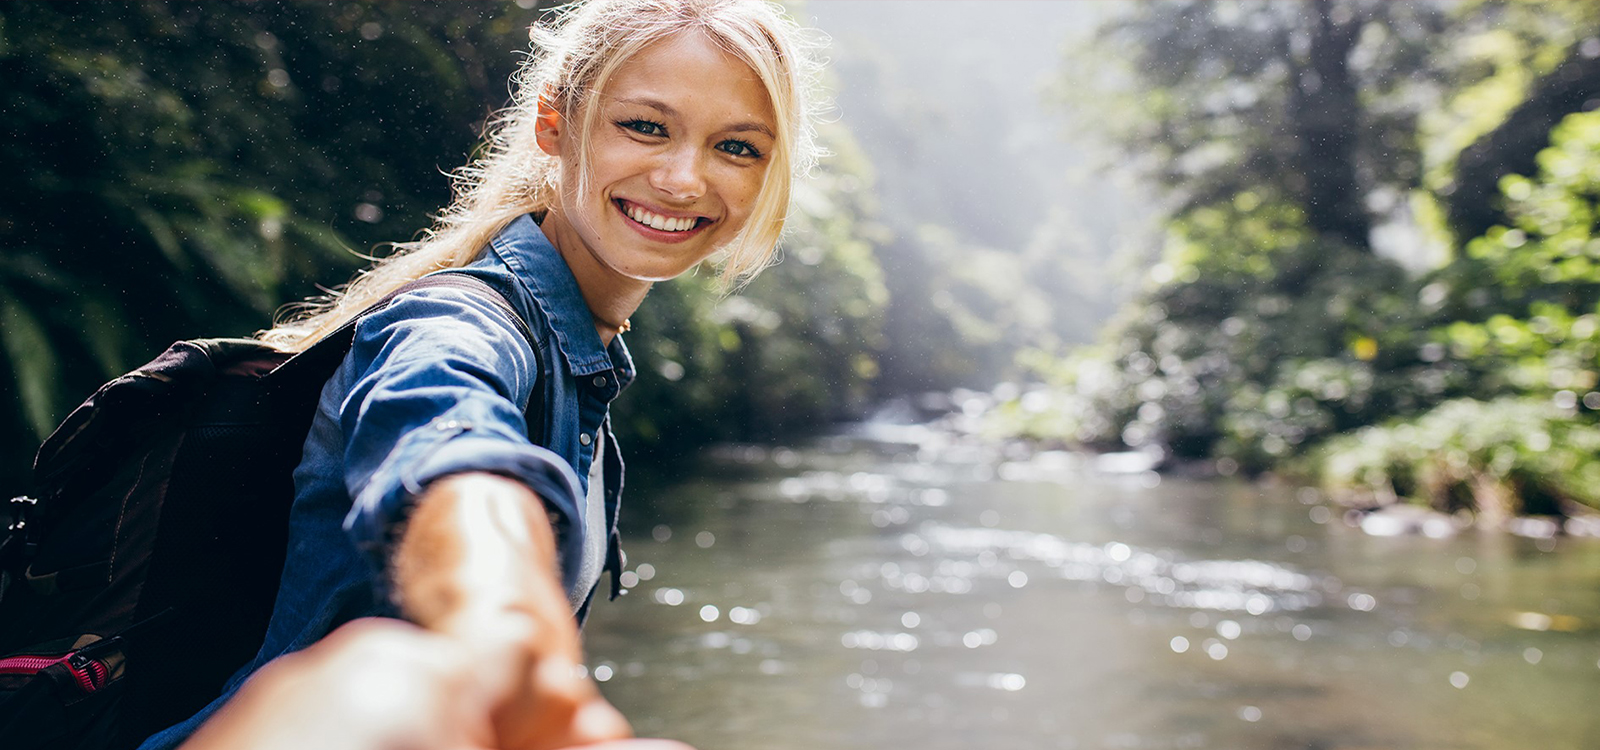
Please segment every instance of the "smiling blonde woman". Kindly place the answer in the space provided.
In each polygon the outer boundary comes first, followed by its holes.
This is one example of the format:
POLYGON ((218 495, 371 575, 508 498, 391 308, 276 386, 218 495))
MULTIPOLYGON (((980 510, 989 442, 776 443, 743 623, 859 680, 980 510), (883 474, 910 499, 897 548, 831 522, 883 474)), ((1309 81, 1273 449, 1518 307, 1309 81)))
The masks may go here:
POLYGON ((763 182, 747 225, 724 248, 720 277, 729 287, 750 279, 770 263, 786 218, 793 181, 808 174, 821 152, 815 143, 819 35, 795 25, 776 4, 757 0, 604 0, 573 4, 551 26, 531 28, 535 53, 516 75, 514 102, 492 122, 485 137, 486 155, 455 173, 456 197, 420 242, 397 244, 398 251, 358 276, 343 292, 327 300, 297 306, 297 315, 261 335, 262 340, 290 350, 301 350, 389 292, 426 273, 468 265, 480 257, 487 243, 516 217, 548 211, 562 191, 563 172, 574 172, 577 179, 565 181, 572 192, 583 192, 590 141, 601 131, 601 111, 589 105, 623 65, 651 44, 693 30, 747 66, 767 96, 775 127, 773 150, 766 155, 763 182), (564 160, 538 147, 541 112, 552 110, 571 128, 577 158, 564 160))
MULTIPOLYGON (((308 305, 259 338, 287 351, 300 351, 414 280, 442 270, 485 281, 513 310, 455 286, 408 288, 379 310, 359 318, 349 354, 324 388, 295 480, 288 555, 273 616, 260 652, 205 711, 145 741, 146 750, 176 747, 225 705, 249 676, 277 658, 312 647, 340 625, 364 616, 405 617, 462 649, 439 652, 486 655, 482 644, 497 644, 495 678, 450 690, 350 689, 296 681, 300 710, 252 697, 274 692, 248 689, 195 742, 219 747, 364 746, 361 727, 424 724, 434 715, 410 713, 405 724, 337 717, 386 705, 395 711, 420 694, 492 694, 449 740, 487 748, 553 748, 626 738, 627 724, 574 669, 581 657, 577 630, 605 571, 622 572, 616 527, 623 467, 607 418, 610 403, 635 375, 620 334, 652 285, 716 258, 726 285, 737 285, 770 263, 787 213, 792 181, 813 165, 813 42, 775 5, 755 0, 596 0, 571 7, 533 33, 536 51, 517 76, 514 103, 491 125, 482 158, 457 173, 456 198, 429 233, 363 273, 340 294, 308 305), (321 711, 321 722, 273 711, 321 711)), ((280 688, 298 664, 339 663, 361 632, 263 675, 280 688)))

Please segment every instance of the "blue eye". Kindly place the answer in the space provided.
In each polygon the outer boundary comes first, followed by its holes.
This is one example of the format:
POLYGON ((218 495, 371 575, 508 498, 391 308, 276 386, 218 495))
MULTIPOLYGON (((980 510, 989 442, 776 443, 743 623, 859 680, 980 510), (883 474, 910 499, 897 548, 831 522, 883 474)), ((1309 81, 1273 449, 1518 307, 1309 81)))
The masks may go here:
POLYGON ((621 121, 617 123, 620 127, 648 136, 665 136, 666 132, 663 124, 648 120, 637 119, 621 121))
POLYGON ((717 145, 718 149, 735 156, 758 158, 762 155, 753 145, 748 142, 735 139, 730 139, 722 142, 717 145))

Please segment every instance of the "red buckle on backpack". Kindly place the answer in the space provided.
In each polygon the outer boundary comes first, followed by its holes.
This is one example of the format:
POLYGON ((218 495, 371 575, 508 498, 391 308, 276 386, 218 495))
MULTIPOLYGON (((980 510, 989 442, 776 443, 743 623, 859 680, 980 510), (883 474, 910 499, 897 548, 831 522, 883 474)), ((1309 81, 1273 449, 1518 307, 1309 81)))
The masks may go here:
POLYGON ((109 675, 109 669, 104 662, 84 656, 78 650, 59 656, 42 656, 22 655, 4 658, 0 658, 0 675, 34 675, 57 665, 62 665, 70 674, 84 693, 91 693, 105 686, 109 675))

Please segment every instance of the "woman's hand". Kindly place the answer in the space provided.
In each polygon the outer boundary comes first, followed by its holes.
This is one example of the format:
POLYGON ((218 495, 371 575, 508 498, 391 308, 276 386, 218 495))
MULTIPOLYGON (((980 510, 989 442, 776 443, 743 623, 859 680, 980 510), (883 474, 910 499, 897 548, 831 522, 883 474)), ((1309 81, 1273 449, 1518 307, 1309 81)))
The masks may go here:
MULTIPOLYGON (((495 644, 481 643, 469 648, 451 636, 433 633, 397 620, 371 619, 350 622, 308 649, 276 660, 251 677, 238 694, 183 746, 182 750, 485 750, 508 748, 497 737, 495 712, 505 706, 510 670, 488 668, 505 654, 492 654, 495 644)), ((678 743, 659 740, 619 740, 588 744, 579 740, 586 750, 692 750, 678 743)), ((584 733, 569 730, 568 737, 584 733)))
POLYGON ((578 656, 563 649, 566 639, 550 632, 549 623, 520 612, 490 611, 470 615, 460 614, 441 626, 441 634, 472 653, 479 679, 494 685, 497 699, 491 706, 489 718, 496 748, 504 750, 546 750, 632 737, 631 729, 623 716, 600 695, 593 683, 579 672, 578 656))
POLYGON ((579 635, 557 570, 555 538, 541 500, 520 483, 494 474, 474 473, 448 477, 430 484, 410 519, 392 564, 403 610, 418 624, 451 638, 476 655, 484 680, 495 685, 498 699, 490 714, 495 746, 504 750, 543 750, 631 737, 627 722, 577 670, 581 660, 579 635))

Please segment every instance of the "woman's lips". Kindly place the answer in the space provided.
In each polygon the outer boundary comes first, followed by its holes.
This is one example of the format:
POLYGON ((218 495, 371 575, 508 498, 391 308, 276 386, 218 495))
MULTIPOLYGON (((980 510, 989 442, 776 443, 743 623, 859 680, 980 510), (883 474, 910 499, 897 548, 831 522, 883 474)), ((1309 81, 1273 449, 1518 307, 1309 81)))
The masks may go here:
POLYGON ((619 198, 612 201, 629 225, 637 231, 650 239, 663 242, 680 242, 697 235, 714 221, 706 217, 691 215, 675 216, 654 211, 636 203, 619 198))

